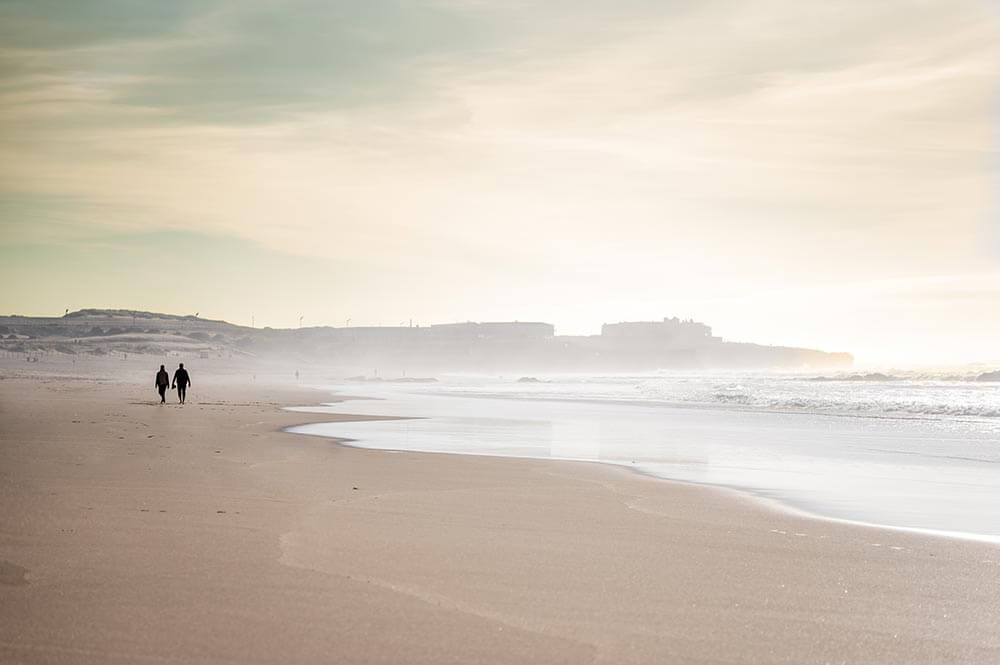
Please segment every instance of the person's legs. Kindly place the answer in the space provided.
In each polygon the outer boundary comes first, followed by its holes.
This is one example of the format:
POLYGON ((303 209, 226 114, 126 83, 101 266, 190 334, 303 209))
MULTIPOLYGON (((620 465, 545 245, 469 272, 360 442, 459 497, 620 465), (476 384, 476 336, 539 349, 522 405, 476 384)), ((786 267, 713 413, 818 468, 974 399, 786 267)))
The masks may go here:
POLYGON ((160 397, 161 397, 161 403, 165 403, 165 400, 166 386, 160 386, 158 389, 160 397))
POLYGON ((186 387, 179 385, 177 387, 179 400, 182 405, 184 403, 185 397, 186 387))

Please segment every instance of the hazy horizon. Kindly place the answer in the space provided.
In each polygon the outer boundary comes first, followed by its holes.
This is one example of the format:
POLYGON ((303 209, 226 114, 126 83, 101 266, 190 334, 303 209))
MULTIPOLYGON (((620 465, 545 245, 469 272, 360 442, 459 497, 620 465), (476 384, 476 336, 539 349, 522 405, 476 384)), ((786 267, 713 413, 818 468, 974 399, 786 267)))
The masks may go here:
POLYGON ((678 316, 703 321, 726 339, 852 352, 860 363, 941 364, 1000 360, 1000 219, 996 123, 1000 13, 983 1, 802 4, 786 1, 677 4, 646 1, 532 4, 464 0, 346 3, 313 0, 139 4, 42 0, 0 6, 2 82, 0 89, 0 249, 0 313, 53 316, 84 307, 190 314, 260 327, 385 325, 473 320, 538 320, 553 323, 560 334, 596 334, 602 323, 678 316))

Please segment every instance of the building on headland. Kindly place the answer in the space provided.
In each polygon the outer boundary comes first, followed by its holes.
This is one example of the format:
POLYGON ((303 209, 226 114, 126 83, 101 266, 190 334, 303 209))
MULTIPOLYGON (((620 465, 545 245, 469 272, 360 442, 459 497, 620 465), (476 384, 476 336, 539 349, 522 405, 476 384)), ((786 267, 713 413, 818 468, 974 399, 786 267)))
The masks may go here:
POLYGON ((683 320, 676 318, 665 318, 661 321, 643 322, 622 322, 611 324, 602 324, 601 336, 607 339, 624 340, 641 344, 698 344, 722 340, 712 336, 712 328, 703 323, 690 320, 683 320))
POLYGON ((579 372, 647 371, 661 369, 748 368, 786 368, 848 366, 854 361, 850 354, 809 349, 723 341, 704 323, 670 317, 655 321, 606 323, 598 335, 557 335, 553 324, 541 322, 464 322, 418 326, 318 327, 289 329, 251 328, 193 317, 117 310, 84 310, 56 318, 0 317, 0 348, 6 351, 51 348, 76 353, 119 351, 133 353, 157 353, 169 348, 189 348, 195 352, 239 353, 261 358, 285 358, 359 370, 381 367, 388 371, 463 371, 500 373, 526 371, 579 372), (67 338, 75 344, 66 347, 67 338))

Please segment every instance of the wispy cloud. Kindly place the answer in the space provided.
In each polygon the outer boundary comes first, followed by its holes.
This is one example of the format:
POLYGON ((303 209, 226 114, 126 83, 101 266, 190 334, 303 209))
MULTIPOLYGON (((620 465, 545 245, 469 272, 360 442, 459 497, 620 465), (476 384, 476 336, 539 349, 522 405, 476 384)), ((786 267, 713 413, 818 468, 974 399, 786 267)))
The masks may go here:
POLYGON ((567 325, 585 329, 602 316, 654 315, 677 301, 710 303, 734 291, 763 293, 783 284, 920 278, 933 256, 934 274, 993 270, 998 256, 984 240, 996 218, 995 94, 1000 54, 1000 18, 994 8, 977 0, 803 3, 774 0, 689 2, 489 2, 485 0, 326 2, 315 0, 140 3, 105 0, 83 3, 49 1, 0 4, 0 153, 4 196, 12 203, 1 210, 5 244, 129 231, 206 232, 351 267, 353 284, 377 283, 376 270, 420 276, 425 293, 407 293, 443 318, 474 316, 481 303, 474 292, 505 293, 543 315, 563 306, 567 325), (631 301, 620 294, 651 288, 631 301))

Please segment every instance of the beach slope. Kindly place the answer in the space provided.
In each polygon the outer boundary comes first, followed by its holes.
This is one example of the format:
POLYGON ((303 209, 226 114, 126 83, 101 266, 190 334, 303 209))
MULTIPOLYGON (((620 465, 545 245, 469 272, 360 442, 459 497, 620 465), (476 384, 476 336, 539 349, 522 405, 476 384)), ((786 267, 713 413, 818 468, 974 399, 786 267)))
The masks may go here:
POLYGON ((727 492, 661 481, 597 464, 369 451, 279 431, 290 424, 338 418, 281 411, 279 407, 330 399, 299 388, 195 384, 185 406, 154 404, 153 386, 56 376, 0 379, 0 662, 32 663, 1000 663, 1000 547, 799 518, 727 492))

